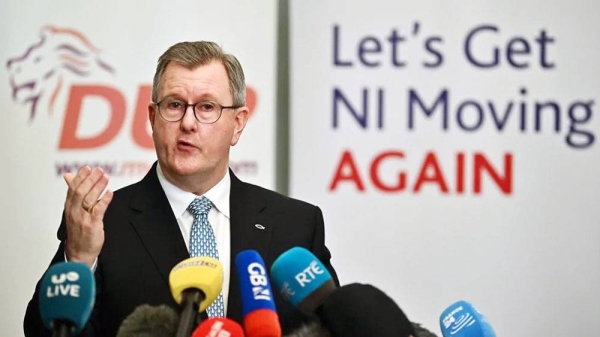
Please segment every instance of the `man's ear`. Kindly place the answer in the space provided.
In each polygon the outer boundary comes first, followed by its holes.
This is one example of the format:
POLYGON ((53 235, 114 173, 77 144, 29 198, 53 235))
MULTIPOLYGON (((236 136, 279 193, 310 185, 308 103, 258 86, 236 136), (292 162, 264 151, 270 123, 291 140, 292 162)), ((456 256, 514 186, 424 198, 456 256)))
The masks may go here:
POLYGON ((249 107, 244 106, 237 109, 235 113, 234 120, 234 130, 231 141, 231 146, 236 145, 241 135, 243 130, 245 127, 249 117, 249 107))
POLYGON ((151 102, 148 106, 148 116, 152 130, 153 132, 154 130, 154 125, 156 117, 157 111, 156 112, 157 107, 155 103, 151 102))

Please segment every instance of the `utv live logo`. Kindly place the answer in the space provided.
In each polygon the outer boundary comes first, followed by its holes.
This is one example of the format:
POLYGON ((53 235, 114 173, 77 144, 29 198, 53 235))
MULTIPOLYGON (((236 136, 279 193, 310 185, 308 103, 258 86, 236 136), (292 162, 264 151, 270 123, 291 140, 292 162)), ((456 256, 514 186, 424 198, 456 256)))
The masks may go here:
POLYGON ((52 285, 48 286, 46 295, 48 299, 49 298, 60 296, 64 296, 79 297, 80 291, 80 285, 73 283, 79 280, 79 274, 72 271, 67 273, 62 273, 59 275, 51 275, 51 281, 52 285))
MULTIPOLYGON (((78 84, 76 79, 93 78, 103 74, 116 75, 116 70, 101 55, 101 51, 82 33, 74 29, 46 26, 41 28, 39 40, 34 42, 18 56, 10 59, 6 62, 13 101, 29 108, 29 118, 31 123, 42 110, 53 114, 57 98, 64 89, 68 92, 62 128, 58 146, 59 150, 90 149, 101 147, 110 143, 124 127, 127 116, 126 97, 122 90, 105 83, 91 84, 78 84), (83 136, 78 131, 85 101, 89 99, 102 100, 107 104, 108 123, 98 132, 93 135, 83 136)), ((143 149, 154 149, 152 138, 147 128, 147 107, 151 99, 151 84, 139 84, 137 90, 136 103, 132 113, 131 133, 134 144, 143 149)), ((254 89, 246 88, 247 104, 252 115, 256 102, 256 94, 254 89)))

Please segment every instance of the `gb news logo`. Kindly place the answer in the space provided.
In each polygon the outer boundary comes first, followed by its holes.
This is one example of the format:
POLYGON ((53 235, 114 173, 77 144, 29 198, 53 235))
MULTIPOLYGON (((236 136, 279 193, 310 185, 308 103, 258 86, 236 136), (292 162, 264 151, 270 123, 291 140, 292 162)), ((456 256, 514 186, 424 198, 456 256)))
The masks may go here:
POLYGON ((269 288, 268 281, 266 274, 266 270, 264 268, 259 262, 254 262, 249 264, 247 269, 249 274, 250 283, 253 287, 252 286, 252 291, 254 300, 260 300, 271 301, 271 296, 269 288))
POLYGON ((48 287, 46 293, 47 298, 52 298, 62 296, 80 297, 80 285, 75 283, 81 278, 78 273, 74 271, 69 271, 69 272, 51 275, 50 279, 51 283, 48 287))
POLYGON ((443 324, 445 329, 450 329, 451 336, 457 333, 462 329, 469 326, 473 325, 476 321, 474 317, 469 312, 463 313, 457 318, 455 316, 459 313, 464 310, 463 306, 459 306, 459 307, 453 310, 447 315, 443 318, 443 324))
MULTIPOLYGON (((40 38, 23 51, 15 51, 16 56, 9 59, 6 63, 13 102, 28 107, 30 124, 44 111, 52 117, 55 110, 64 109, 64 117, 58 144, 58 150, 88 150, 110 145, 127 125, 131 125, 129 132, 134 143, 138 148, 152 150, 154 146, 148 124, 148 105, 151 100, 152 84, 138 84, 132 112, 128 108, 126 90, 111 85, 115 80, 116 69, 104 60, 100 50, 82 33, 76 29, 45 26, 40 29, 40 38), (106 122, 94 123, 94 130, 83 130, 82 121, 89 116, 88 112, 90 104, 98 108, 93 111, 95 116, 100 116, 106 122), (65 106, 60 107, 58 103, 66 91, 67 95, 65 106), (131 117, 132 123, 124 122, 131 117), (105 105, 97 105, 100 101, 105 105)), ((252 117, 258 96, 253 88, 246 87, 246 103, 252 117)))

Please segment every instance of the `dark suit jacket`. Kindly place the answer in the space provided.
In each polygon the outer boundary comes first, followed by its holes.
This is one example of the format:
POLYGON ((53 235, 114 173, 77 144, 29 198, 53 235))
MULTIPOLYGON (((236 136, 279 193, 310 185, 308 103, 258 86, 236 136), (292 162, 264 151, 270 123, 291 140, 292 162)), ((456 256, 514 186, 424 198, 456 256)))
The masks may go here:
MULTIPOLYGON (((97 292, 95 306, 91 318, 81 336, 114 336, 123 320, 138 306, 145 303, 152 305, 166 304, 178 308, 169 291, 168 277, 172 267, 189 256, 177 222, 164 192, 158 180, 155 163, 147 175, 139 182, 116 191, 104 218, 105 240, 95 273, 97 292)), ((227 317, 242 323, 241 298, 239 292, 239 283, 233 261, 239 252, 246 249, 254 249, 260 253, 269 269, 276 258, 285 251, 295 246, 300 246, 311 250, 330 271, 337 284, 337 277, 330 263, 330 253, 324 243, 324 227, 322 213, 317 207, 241 181, 231 172, 230 210, 231 242, 231 267, 227 317), (262 224, 266 229, 257 229, 254 224, 262 224)), ((39 281, 34 294, 28 305, 24 323, 25 337, 51 336, 50 332, 42 326, 38 304, 39 281)), ((275 292, 275 301, 282 327, 286 332, 295 328, 307 319, 275 292)), ((66 236, 64 216, 58 232, 60 244, 51 264, 64 262, 64 243, 66 236)))

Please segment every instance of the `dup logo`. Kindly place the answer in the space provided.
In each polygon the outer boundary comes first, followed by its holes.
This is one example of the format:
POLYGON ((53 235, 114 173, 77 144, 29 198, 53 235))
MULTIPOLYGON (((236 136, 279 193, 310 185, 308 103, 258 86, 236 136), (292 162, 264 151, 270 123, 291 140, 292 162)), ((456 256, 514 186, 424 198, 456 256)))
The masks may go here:
MULTIPOLYGON (((33 121, 44 106, 52 116, 58 96, 65 90, 69 90, 59 142, 58 150, 92 149, 108 145, 119 133, 126 124, 127 111, 126 96, 120 89, 107 83, 82 84, 78 79, 89 78, 93 80, 103 74, 116 75, 115 69, 102 58, 100 50, 83 34, 75 29, 45 26, 40 29, 40 40, 34 43, 18 56, 11 58, 6 62, 13 101, 29 107, 29 121, 33 121), (86 98, 104 101, 108 107, 108 121, 103 128, 92 135, 82 135, 78 130, 86 98)), ((147 107, 151 99, 151 84, 139 84, 132 114, 131 134, 134 144, 143 149, 155 149, 148 126, 147 107)), ((256 91, 251 87, 246 88, 246 98, 251 118, 254 112, 257 100, 256 91)))
POLYGON ((44 26, 40 32, 40 40, 29 47, 22 55, 9 59, 6 65, 9 75, 10 86, 12 90, 12 99, 20 104, 29 106, 29 119, 34 119, 38 110, 38 104, 42 100, 48 100, 48 111, 52 112, 55 101, 63 86, 65 73, 69 73, 79 77, 87 77, 95 72, 102 71, 112 74, 116 71, 100 57, 100 50, 93 45, 82 33, 72 29, 64 29, 52 26, 44 26))

